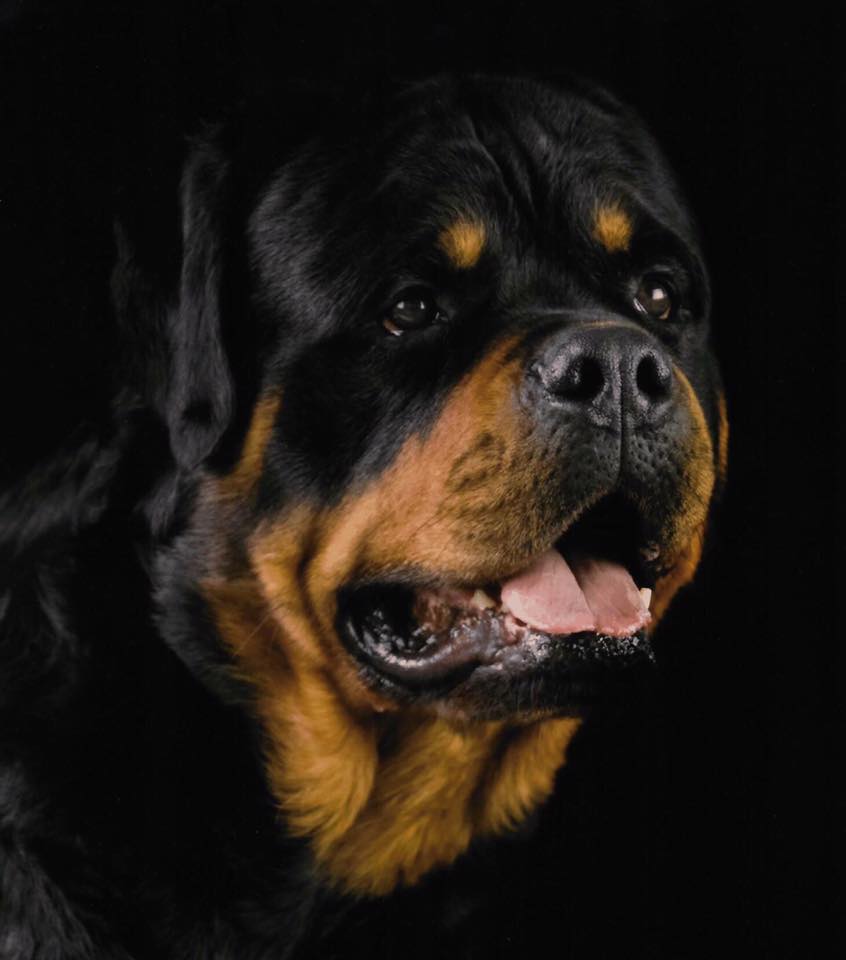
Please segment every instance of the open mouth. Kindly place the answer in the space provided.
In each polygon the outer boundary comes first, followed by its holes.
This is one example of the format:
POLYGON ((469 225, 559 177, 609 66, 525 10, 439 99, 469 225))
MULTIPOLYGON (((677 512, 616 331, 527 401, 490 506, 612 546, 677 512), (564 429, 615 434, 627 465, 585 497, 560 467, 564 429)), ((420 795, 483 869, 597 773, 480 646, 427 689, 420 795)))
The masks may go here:
POLYGON ((589 510, 552 546, 521 570, 497 583, 431 585, 371 584, 343 593, 339 605, 339 630, 355 654, 384 679, 417 690, 444 690, 454 687, 480 667, 523 672, 541 667, 548 659, 567 663, 572 669, 622 667, 653 658, 646 633, 651 618, 649 610, 656 548, 645 539, 636 511, 618 495, 611 495, 589 510))

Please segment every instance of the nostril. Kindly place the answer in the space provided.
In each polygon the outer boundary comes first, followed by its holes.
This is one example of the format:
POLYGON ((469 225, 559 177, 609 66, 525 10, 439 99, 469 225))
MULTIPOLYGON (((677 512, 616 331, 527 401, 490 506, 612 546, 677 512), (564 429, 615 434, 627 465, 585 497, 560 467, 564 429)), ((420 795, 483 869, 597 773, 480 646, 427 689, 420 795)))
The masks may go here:
POLYGON ((657 402, 667 398, 670 392, 671 376, 668 365, 660 358, 652 353, 646 353, 640 360, 636 369, 635 381, 638 392, 652 402, 657 402))
POLYGON ((596 358, 589 355, 581 354, 571 360, 563 374, 555 385, 555 393, 563 398, 575 401, 589 402, 596 398, 603 390, 605 379, 602 366, 596 358))

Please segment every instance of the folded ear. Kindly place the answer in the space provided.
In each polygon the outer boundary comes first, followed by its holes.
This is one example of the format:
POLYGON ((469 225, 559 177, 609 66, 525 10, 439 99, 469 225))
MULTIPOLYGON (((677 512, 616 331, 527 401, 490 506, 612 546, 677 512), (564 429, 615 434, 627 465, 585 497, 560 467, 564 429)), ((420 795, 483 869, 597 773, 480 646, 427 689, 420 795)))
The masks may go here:
POLYGON ((227 164, 219 147, 209 140, 193 147, 179 183, 179 231, 175 233, 173 219, 151 200, 144 206, 144 189, 139 190, 136 208, 125 210, 117 227, 118 260, 113 279, 113 294, 118 315, 128 340, 130 379, 144 398, 159 414, 167 427, 173 456, 180 467, 193 468, 211 453, 229 423, 233 405, 233 384, 224 345, 221 298, 225 269, 222 237, 227 198, 227 164))
POLYGON ((207 148, 196 151, 186 165, 181 184, 182 230, 182 261, 177 305, 169 313, 167 328, 170 350, 170 372, 166 414, 174 456, 182 466, 194 466, 208 456, 228 424, 232 409, 232 383, 227 359, 224 351, 221 310, 223 209, 225 198, 226 168, 221 158, 207 148))

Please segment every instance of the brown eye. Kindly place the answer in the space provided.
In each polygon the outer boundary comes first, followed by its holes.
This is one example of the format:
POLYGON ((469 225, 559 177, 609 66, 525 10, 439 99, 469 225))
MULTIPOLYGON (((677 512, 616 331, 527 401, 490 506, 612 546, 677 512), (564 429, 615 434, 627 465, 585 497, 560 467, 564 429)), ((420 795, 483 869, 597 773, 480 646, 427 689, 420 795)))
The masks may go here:
POLYGON ((637 310, 652 319, 659 320, 665 320, 670 317, 673 307, 673 296, 671 288, 667 282, 660 278, 652 276, 646 276, 641 281, 634 298, 634 304, 637 310))
POLYGON ((394 303, 383 320, 383 325, 388 332, 395 336, 399 336, 408 331, 417 330, 444 319, 433 300, 424 294, 415 292, 405 295, 394 303))

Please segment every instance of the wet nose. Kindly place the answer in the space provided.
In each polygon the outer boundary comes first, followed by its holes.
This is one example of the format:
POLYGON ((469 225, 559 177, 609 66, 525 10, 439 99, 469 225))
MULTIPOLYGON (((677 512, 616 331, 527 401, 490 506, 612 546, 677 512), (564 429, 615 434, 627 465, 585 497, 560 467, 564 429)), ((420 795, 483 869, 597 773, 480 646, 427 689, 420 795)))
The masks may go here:
POLYGON ((546 400, 583 413, 599 425, 612 425, 622 416, 633 427, 653 426, 665 415, 672 398, 673 380, 671 363, 660 344, 639 329, 626 326, 598 325, 594 327, 570 329, 553 336, 542 347, 530 369, 540 380, 546 400))

